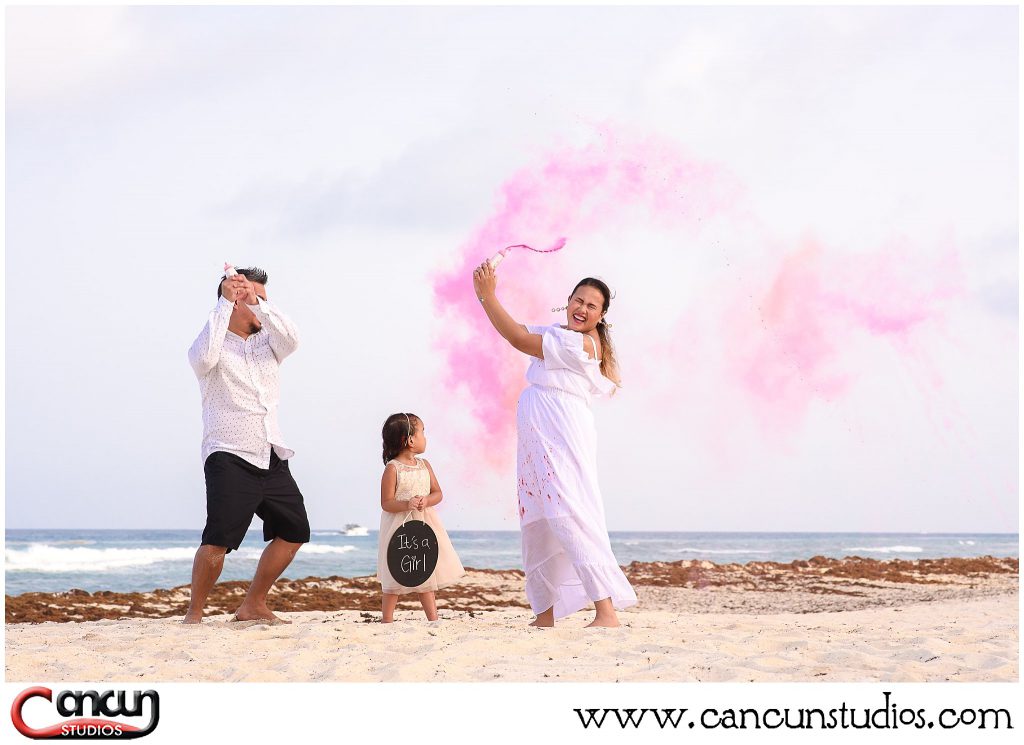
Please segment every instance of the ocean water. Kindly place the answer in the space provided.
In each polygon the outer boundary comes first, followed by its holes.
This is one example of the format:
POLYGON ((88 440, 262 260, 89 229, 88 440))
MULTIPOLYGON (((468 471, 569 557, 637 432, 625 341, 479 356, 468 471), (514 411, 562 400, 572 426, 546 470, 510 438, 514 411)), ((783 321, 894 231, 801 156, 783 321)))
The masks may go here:
MULTIPOLYGON (((7 530, 5 548, 5 595, 18 595, 29 591, 56 592, 77 588, 82 590, 143 591, 189 584, 193 556, 199 543, 201 530, 7 530)), ((611 532, 612 549, 621 565, 636 561, 674 561, 682 559, 705 559, 720 563, 746 563, 752 561, 787 562, 819 555, 838 558, 854 555, 882 559, 993 556, 1018 557, 1018 534, 830 533, 706 533, 684 532, 611 532)), ((289 578, 372 575, 376 572, 377 530, 365 536, 347 535, 341 530, 313 530, 310 543, 302 548, 284 575, 289 578)), ((465 566, 496 569, 521 568, 519 531, 449 531, 449 535, 465 566)), ((259 530, 250 532, 238 551, 228 554, 220 580, 250 580, 264 545, 259 530)))

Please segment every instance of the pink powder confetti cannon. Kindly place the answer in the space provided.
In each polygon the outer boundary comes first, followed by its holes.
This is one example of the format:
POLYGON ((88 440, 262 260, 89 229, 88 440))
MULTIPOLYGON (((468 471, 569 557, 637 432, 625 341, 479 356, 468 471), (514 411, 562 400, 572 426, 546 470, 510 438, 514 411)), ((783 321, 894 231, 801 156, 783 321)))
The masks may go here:
POLYGON ((566 237, 560 237, 550 248, 544 249, 537 249, 525 244, 518 244, 507 246, 496 253, 489 261, 493 269, 496 269, 503 259, 515 248, 524 248, 539 253, 551 253, 562 249, 566 243, 566 237))
POLYGON ((232 264, 225 262, 223 271, 225 278, 237 275, 237 272, 232 264))

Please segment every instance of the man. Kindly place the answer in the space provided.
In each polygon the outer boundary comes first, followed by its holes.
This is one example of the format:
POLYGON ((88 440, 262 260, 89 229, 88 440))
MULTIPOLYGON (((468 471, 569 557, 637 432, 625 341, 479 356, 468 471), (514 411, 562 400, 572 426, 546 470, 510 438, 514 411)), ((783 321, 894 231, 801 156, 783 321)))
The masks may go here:
POLYGON ((235 613, 235 621, 260 620, 284 623, 266 606, 267 592, 291 561, 302 544, 309 541, 310 531, 302 495, 291 475, 288 460, 294 453, 285 444, 278 426, 279 364, 298 347, 295 325, 266 299, 267 274, 259 268, 249 268, 223 279, 218 288, 218 300, 207 323, 189 350, 189 360, 199 380, 202 398, 204 431, 202 447, 207 499, 207 521, 193 565, 190 606, 183 623, 200 623, 209 592, 222 571, 225 554, 239 547, 255 513, 263 519, 265 547, 246 597, 235 613))

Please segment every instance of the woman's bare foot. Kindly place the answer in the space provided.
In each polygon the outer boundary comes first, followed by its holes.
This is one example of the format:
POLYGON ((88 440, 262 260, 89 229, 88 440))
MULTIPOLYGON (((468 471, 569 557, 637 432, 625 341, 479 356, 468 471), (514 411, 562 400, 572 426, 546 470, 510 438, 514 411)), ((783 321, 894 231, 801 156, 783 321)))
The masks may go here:
POLYGON ((182 624, 200 624, 204 615, 202 610, 194 611, 190 609, 185 615, 182 621, 182 624))
POLYGON ((529 627, 544 628, 554 627, 553 607, 551 607, 536 616, 533 622, 529 623, 529 627))
POLYGON ((244 604, 236 610, 233 620, 240 621, 248 621, 259 620, 268 621, 274 623, 290 624, 292 621, 281 618, 274 614, 265 604, 258 607, 248 607, 244 604))
POLYGON ((586 628, 599 627, 607 627, 612 628, 621 626, 615 613, 613 605, 610 598, 606 598, 601 600, 595 601, 596 617, 586 628))

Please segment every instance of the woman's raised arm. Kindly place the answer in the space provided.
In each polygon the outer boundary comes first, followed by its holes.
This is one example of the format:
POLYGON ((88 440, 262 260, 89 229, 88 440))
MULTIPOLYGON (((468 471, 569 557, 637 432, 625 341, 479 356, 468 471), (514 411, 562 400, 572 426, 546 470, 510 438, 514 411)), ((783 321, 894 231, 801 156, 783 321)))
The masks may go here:
POLYGON ((502 337, 518 350, 533 357, 543 358, 542 335, 530 333, 525 326, 515 321, 499 302, 496 296, 496 273, 488 260, 473 271, 474 290, 490 322, 502 337))

